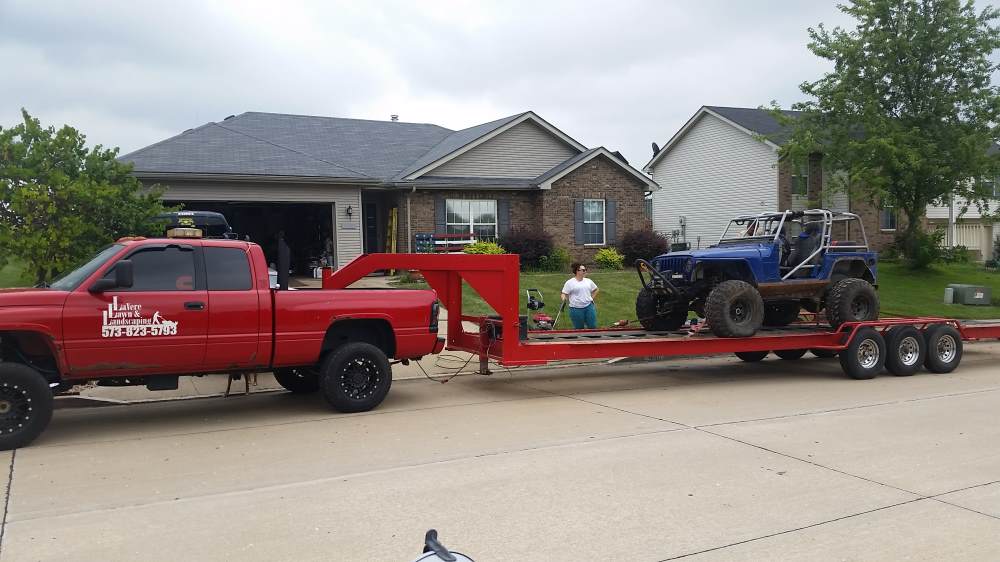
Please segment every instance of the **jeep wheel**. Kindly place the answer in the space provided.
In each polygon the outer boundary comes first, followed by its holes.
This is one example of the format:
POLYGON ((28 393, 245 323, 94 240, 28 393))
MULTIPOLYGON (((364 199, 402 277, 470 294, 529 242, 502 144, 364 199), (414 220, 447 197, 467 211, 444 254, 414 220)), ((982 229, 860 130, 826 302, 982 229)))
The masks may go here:
POLYGON ((53 408, 53 396, 48 383, 42 375, 35 370, 25 365, 17 363, 0 362, 0 450, 10 450, 29 445, 46 427, 51 419, 53 408))
POLYGON ((705 310, 707 319, 712 332, 718 337, 748 337, 754 335, 762 324, 764 307, 763 301, 757 289, 748 283, 737 280, 729 280, 721 283, 710 292, 706 301, 705 310))
POLYGON ((845 322, 856 322, 877 320, 879 316, 879 299, 875 288, 865 280, 857 278, 847 278, 838 282, 829 290, 826 300, 826 311, 830 326, 836 329, 845 322))
POLYGON ((637 296, 635 306, 637 318, 644 329, 654 331, 671 331, 679 329, 687 319, 687 306, 675 306, 665 313, 661 313, 660 306, 662 297, 643 287, 637 296))
POLYGON ((778 327, 785 326, 794 322, 798 319, 800 310, 800 305, 798 301, 777 301, 765 303, 764 308, 763 325, 766 326, 778 327))
POLYGON ((387 394, 391 385, 391 370, 386 355, 378 348, 365 342, 351 342, 343 345, 328 355, 323 362, 320 373, 322 390, 325 398, 334 409, 347 413, 368 411, 379 405, 387 394))
POLYGON ((312 393, 320 390, 319 374, 314 368, 285 368, 274 370, 273 374, 276 381, 283 387, 293 393, 302 394, 312 393))

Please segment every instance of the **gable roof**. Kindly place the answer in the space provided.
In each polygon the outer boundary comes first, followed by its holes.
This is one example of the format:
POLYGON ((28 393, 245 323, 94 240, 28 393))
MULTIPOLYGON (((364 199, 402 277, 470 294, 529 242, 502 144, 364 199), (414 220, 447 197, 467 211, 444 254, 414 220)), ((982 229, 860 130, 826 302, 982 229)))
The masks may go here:
POLYGON ((648 187, 650 192, 661 189, 654 181, 625 162, 621 158, 604 147, 597 147, 581 153, 576 156, 565 161, 554 167, 536 178, 534 182, 540 189, 550 189, 552 184, 597 157, 604 156, 648 187))

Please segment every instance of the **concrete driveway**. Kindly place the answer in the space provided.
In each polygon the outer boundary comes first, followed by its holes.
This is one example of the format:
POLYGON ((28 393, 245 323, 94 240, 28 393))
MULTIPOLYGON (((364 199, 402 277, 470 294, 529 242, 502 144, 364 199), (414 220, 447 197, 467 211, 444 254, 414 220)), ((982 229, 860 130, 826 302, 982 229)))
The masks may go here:
POLYGON ((481 561, 498 560, 858 560, 1000 560, 1000 344, 969 345, 963 365, 953 374, 853 381, 843 377, 836 360, 767 361, 753 365, 726 358, 576 367, 459 377, 444 385, 423 379, 396 381, 388 399, 377 411, 355 415, 332 414, 318 396, 302 397, 278 393, 57 411, 50 429, 32 446, 0 457, 10 472, 0 555, 1 560, 411 560, 417 556, 425 529, 438 528, 444 543, 481 561))

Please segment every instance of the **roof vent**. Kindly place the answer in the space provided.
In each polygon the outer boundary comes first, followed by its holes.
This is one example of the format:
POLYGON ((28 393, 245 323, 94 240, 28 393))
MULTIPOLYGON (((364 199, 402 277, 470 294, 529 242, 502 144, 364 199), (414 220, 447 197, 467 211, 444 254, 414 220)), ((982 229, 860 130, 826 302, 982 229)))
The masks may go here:
POLYGON ((390 115, 391 122, 398 122, 399 118, 398 114, 394 114, 390 115))
POLYGON ((627 165, 629 164, 628 160, 619 152, 621 151, 614 151, 612 154, 618 158, 627 165))
POLYGON ((225 116, 224 121, 225 121, 229 120, 235 117, 235 115, 230 115, 226 117, 225 116))

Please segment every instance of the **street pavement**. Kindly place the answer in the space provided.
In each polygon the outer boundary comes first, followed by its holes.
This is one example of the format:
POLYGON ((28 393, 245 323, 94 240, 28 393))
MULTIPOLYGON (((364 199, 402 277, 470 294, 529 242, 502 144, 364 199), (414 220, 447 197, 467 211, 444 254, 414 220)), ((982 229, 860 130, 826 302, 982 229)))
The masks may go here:
POLYGON ((58 410, 48 431, 30 447, 0 455, 5 504, 0 561, 59 560, 413 560, 427 528, 438 528, 443 543, 482 562, 493 560, 1000 560, 1000 343, 968 345, 962 366, 953 374, 849 380, 835 361, 812 358, 745 364, 728 357, 575 366, 456 377, 445 385, 421 378, 395 381, 387 401, 374 412, 347 415, 331 412, 319 396, 295 396, 282 392, 58 410))

